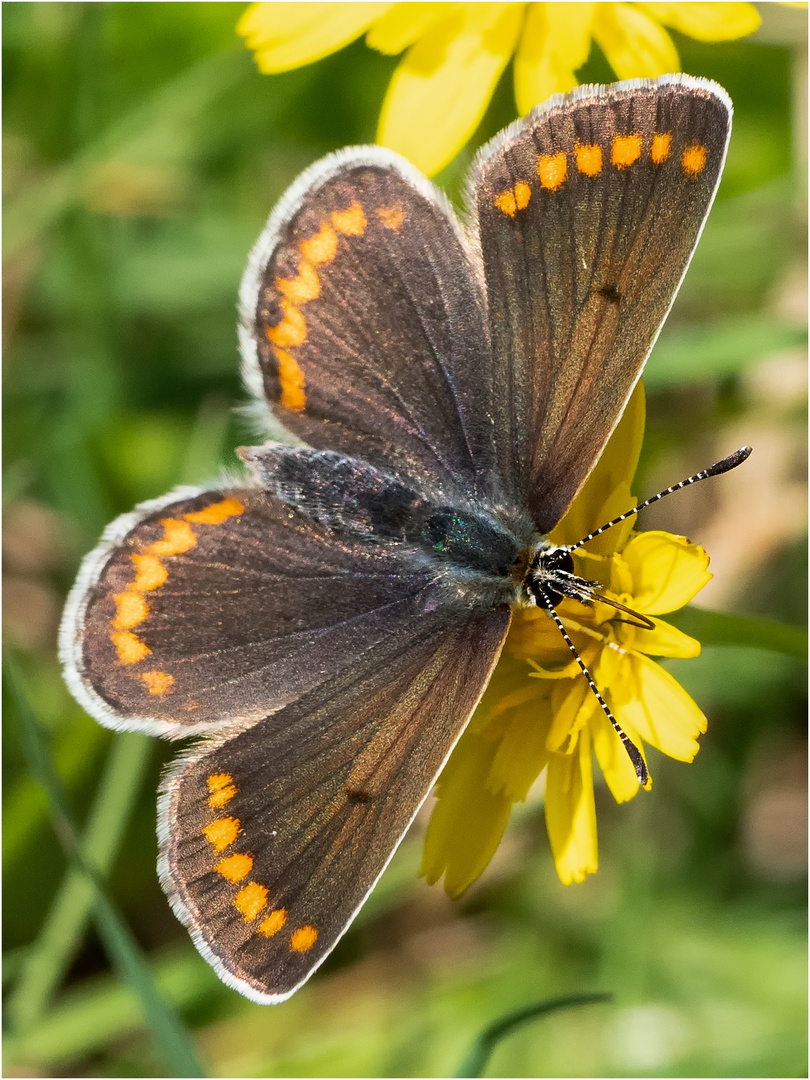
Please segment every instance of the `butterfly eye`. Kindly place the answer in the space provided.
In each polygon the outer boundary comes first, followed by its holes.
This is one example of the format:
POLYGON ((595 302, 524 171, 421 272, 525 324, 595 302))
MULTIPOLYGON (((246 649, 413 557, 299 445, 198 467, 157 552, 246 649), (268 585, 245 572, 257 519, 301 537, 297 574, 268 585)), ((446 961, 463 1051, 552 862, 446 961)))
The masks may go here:
POLYGON ((580 581, 574 574, 574 562, 569 550, 563 547, 553 548, 545 547, 538 552, 530 565, 526 580, 526 588, 537 606, 544 608, 555 607, 567 595, 573 595, 568 584, 580 581))

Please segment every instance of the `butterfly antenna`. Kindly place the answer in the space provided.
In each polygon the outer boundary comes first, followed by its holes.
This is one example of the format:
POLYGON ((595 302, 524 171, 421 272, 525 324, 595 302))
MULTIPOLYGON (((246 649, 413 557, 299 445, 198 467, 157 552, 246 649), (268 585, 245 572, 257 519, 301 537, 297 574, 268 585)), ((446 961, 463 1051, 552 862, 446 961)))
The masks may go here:
POLYGON ((752 451, 751 447, 746 446, 739 449, 727 457, 707 468, 656 494, 592 532, 574 544, 565 546, 569 552, 577 549, 607 530, 667 496, 681 489, 700 481, 729 471, 735 468, 747 459, 752 451))
POLYGON ((590 595, 594 599, 628 615, 632 617, 631 619, 617 620, 646 630, 653 630, 655 626, 654 622, 647 617, 624 605, 600 592, 594 590, 590 595))
POLYGON ((538 588, 545 602, 545 608, 554 621, 568 647, 585 677, 589 686, 619 737, 634 767, 640 785, 646 788, 649 776, 646 764, 639 750, 621 727, 597 687, 588 669, 570 638, 560 618, 552 604, 549 595, 542 585, 538 584, 538 588))

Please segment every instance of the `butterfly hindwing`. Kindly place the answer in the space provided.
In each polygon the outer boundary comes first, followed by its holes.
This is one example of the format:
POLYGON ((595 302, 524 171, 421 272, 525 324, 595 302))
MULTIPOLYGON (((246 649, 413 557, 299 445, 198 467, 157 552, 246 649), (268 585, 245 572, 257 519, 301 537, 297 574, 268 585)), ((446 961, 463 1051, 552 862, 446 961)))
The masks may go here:
POLYGON ((485 271, 496 385, 501 389, 494 404, 500 478, 506 491, 528 506, 538 530, 546 534, 560 519, 591 470, 622 411, 673 300, 698 239, 720 177, 730 130, 731 104, 717 84, 684 76, 667 76, 655 81, 639 80, 610 87, 583 87, 540 106, 481 150, 470 184, 485 271))
POLYGON ((195 748, 172 769, 161 802, 161 877, 175 909, 222 978, 255 1000, 270 1003, 290 995, 333 948, 385 867, 482 694, 509 624, 508 608, 487 612, 434 612, 410 621, 407 631, 378 648, 374 666, 364 671, 350 663, 330 682, 241 733, 195 748))
POLYGON ((99 547, 86 560, 65 613, 60 646, 71 687, 88 711, 106 725, 178 737, 264 716, 342 670, 350 659, 358 666, 380 641, 396 636, 423 607, 436 607, 435 571, 412 566, 402 545, 376 541, 366 533, 335 532, 255 486, 166 497, 112 523, 99 547))

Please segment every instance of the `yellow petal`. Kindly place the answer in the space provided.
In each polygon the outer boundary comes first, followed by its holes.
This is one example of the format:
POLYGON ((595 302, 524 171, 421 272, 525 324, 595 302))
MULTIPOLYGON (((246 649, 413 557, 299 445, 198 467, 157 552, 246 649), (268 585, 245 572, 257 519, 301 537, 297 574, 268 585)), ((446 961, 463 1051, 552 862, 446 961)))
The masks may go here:
POLYGON ((633 650, 649 655, 664 657, 693 658, 701 654, 701 646, 699 641, 687 635, 675 627, 661 620, 653 619, 654 630, 638 629, 633 638, 633 650))
MULTIPOLYGON (((533 669, 540 672, 543 677, 556 678, 571 678, 574 672, 570 665, 572 657, 555 624, 544 611, 538 613, 545 617, 553 629, 553 633, 539 621, 535 624, 527 623, 520 634, 511 644, 515 656, 519 657, 524 664, 530 664, 533 669)), ((532 674, 524 667, 524 675, 532 674)))
MULTIPOLYGON (((634 607, 635 601, 635 588, 633 575, 630 568, 624 559, 623 553, 614 555, 609 562, 609 577, 606 591, 621 600, 622 595, 627 606, 634 607)), ((597 576, 591 573, 591 564, 586 564, 587 572, 582 576, 597 576)), ((603 581, 603 575, 598 580, 603 581)))
MULTIPOLYGON (((527 660, 532 670, 527 673, 534 678, 557 680, 568 680, 579 678, 582 669, 557 630, 561 645, 537 649, 527 656, 527 660)), ((565 617, 563 621, 567 631, 580 657, 587 666, 594 664, 604 643, 603 636, 598 633, 586 636, 572 619, 565 617)))
POLYGON ((638 77, 654 77, 680 69, 680 63, 674 43, 660 24, 641 10, 624 3, 599 3, 592 33, 620 80, 638 77))
POLYGON ((473 133, 481 120, 500 76, 515 47, 523 15, 523 6, 519 4, 480 3, 454 6, 449 16, 436 25, 410 48, 392 78, 382 110, 378 132, 378 142, 403 154, 429 175, 437 172, 454 157, 473 133))
POLYGON ((253 3, 244 13, 237 24, 237 32, 244 37, 247 47, 253 51, 259 70, 264 73, 274 73, 289 70, 315 61, 344 47, 364 33, 374 21, 396 6, 392 3, 280 3, 253 3))
MULTIPOLYGON (((590 724, 594 748, 599 765, 611 792, 617 802, 622 803, 634 797, 641 788, 633 765, 618 735, 600 707, 593 715, 590 724)), ((622 710, 618 720, 628 737, 644 756, 642 740, 622 710)), ((615 702, 611 699, 609 703, 615 714, 615 702)))
POLYGON ((535 657, 546 649, 554 650, 554 664, 568 662, 563 653, 556 653, 560 644, 564 644, 557 628, 547 612, 536 607, 515 609, 504 649, 506 654, 520 659, 524 664, 527 657, 535 657))
MULTIPOLYGON (((531 787, 547 763, 548 757, 546 741, 550 725, 550 694, 544 696, 536 695, 519 710, 515 710, 498 742, 486 782, 487 791, 503 796, 511 803, 525 800, 531 787)), ((540 686, 539 681, 533 681, 532 686, 540 686)))
POLYGON ((690 543, 684 538, 660 530, 635 534, 622 552, 622 558, 630 568, 634 583, 634 607, 643 614, 661 614, 673 611, 685 605, 705 586, 712 576, 708 570, 709 557, 703 548, 690 543))
POLYGON ((519 112, 522 116, 535 105, 557 92, 567 92, 577 85, 575 71, 587 61, 591 39, 590 30, 594 3, 534 3, 530 5, 515 62, 515 96, 519 112))
POLYGON ((411 45, 429 29, 433 23, 447 14, 447 5, 440 3, 398 3, 372 26, 366 37, 366 45, 386 55, 396 55, 411 45))
POLYGON ((556 754, 570 755, 575 749, 578 743, 578 734, 589 722, 596 708, 602 710, 583 674, 579 671, 575 678, 554 684, 551 699, 552 722, 547 737, 547 748, 556 754))
POLYGON ((475 726, 474 730, 486 730, 486 737, 495 742, 501 739, 516 715, 530 714, 534 716, 543 701, 549 694, 546 686, 538 681, 528 680, 525 664, 520 673, 520 682, 497 700, 493 700, 486 724, 475 726))
POLYGON ((755 31, 761 23, 761 18, 752 3, 734 2, 719 3, 683 2, 661 3, 651 2, 638 5, 660 22, 700 41, 712 42, 737 39, 755 31))
MULTIPOLYGON (((629 483, 621 482, 605 500, 601 505, 597 505, 595 498, 591 515, 594 522, 591 531, 602 526, 633 509, 639 501, 633 494, 629 483)), ((591 555, 607 556, 622 550, 637 522, 636 516, 632 515, 622 522, 612 527, 587 544, 587 552, 591 555)), ((579 537, 587 535, 587 531, 579 537)))
MULTIPOLYGON (((494 745, 501 736, 512 715, 525 709, 532 709, 534 700, 541 700, 548 691, 540 681, 530 680, 527 676, 530 670, 525 658, 503 651, 480 703, 469 723, 467 731, 481 733, 494 745)), ((447 767, 453 764, 452 756, 447 767)))
POLYGON ((596 872, 598 864, 596 822, 593 789, 590 738, 586 729, 580 736, 576 752, 569 755, 553 754, 549 761, 546 789, 546 824, 558 874, 564 884, 583 881, 588 874, 596 872))
POLYGON ((624 631, 629 629, 632 633, 633 628, 618 624, 619 630, 618 635, 613 627, 608 628, 609 632, 606 640, 617 647, 604 647, 599 650, 597 658, 590 668, 591 674, 598 687, 603 691, 622 679, 626 668, 627 655, 624 649, 624 631), (615 642, 619 636, 621 643, 615 642))
MULTIPOLYGON (((639 380, 617 425, 591 474, 552 536, 555 543, 576 543, 590 532, 636 504, 629 490, 637 467, 644 433, 646 408, 643 385, 639 380)), ((620 549, 633 527, 633 518, 588 543, 587 551, 592 554, 607 554, 620 549)))
POLYGON ((623 704, 621 710, 622 719, 635 729, 643 740, 669 756, 684 761, 692 761, 700 748, 696 738, 706 730, 706 718, 692 699, 674 678, 656 663, 646 657, 636 654, 630 660, 635 692, 632 699, 623 704))
POLYGON ((426 836, 420 873, 433 885, 444 873, 444 889, 450 897, 455 898, 474 882, 487 866, 497 848, 506 826, 511 809, 511 801, 503 795, 486 789, 485 784, 492 761, 493 747, 490 741, 468 729, 462 737, 440 778, 437 788, 438 800, 433 811, 426 836))

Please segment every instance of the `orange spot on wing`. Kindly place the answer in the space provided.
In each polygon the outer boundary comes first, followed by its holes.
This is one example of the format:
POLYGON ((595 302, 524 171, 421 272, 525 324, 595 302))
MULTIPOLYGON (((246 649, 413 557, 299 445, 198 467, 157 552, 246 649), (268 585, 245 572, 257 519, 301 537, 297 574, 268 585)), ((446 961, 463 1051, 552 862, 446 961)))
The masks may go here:
POLYGON ((651 159, 654 165, 661 165, 668 157, 670 152, 672 135, 668 133, 654 133, 651 148, 651 159))
POLYGON ((205 524, 218 525, 232 517, 239 516, 245 511, 245 506, 234 498, 228 498, 197 511, 183 515, 187 521, 197 524, 205 524))
POLYGON ((331 214, 331 222, 338 231, 347 235, 357 236, 362 235, 367 226, 367 220, 361 205, 355 201, 352 206, 343 211, 336 211, 331 214))
POLYGON ((213 847, 218 854, 236 840, 240 827, 239 819, 230 817, 216 819, 201 830, 213 847))
POLYGON ((244 879, 250 872, 253 866, 253 858, 249 854, 243 853, 235 853, 223 859, 215 866, 216 872, 232 883, 235 883, 244 879))
POLYGON ((316 941, 318 936, 318 932, 316 928, 310 925, 305 925, 297 929, 292 933, 290 943, 292 951, 299 952, 305 952, 312 948, 316 941))
POLYGON ((707 158, 707 150, 705 146, 695 144, 690 146, 686 147, 682 155, 681 161, 684 172, 691 177, 696 177, 701 173, 705 166, 707 158))
POLYGON ((143 554, 133 554, 129 557, 136 567, 137 575, 133 582, 127 588, 134 592, 147 592, 158 588, 164 584, 168 576, 168 572, 161 562, 155 555, 143 554))
POLYGON ((517 181, 514 187, 514 192, 517 209, 522 210, 528 205, 531 198, 531 187, 523 181, 517 181))
POLYGON ((252 921, 257 917, 265 906, 267 901, 268 891, 266 887, 254 882, 252 882, 239 891, 234 899, 233 904, 247 922, 252 921))
POLYGON ((397 204, 390 207, 384 207, 378 208, 375 212, 377 217, 384 227, 394 232, 398 232, 405 218, 405 214, 401 204, 397 204))
POLYGON ((301 311, 286 300, 281 303, 284 316, 281 322, 275 326, 267 328, 266 335, 272 344, 282 347, 298 346, 305 343, 307 339, 306 321, 301 311))
POLYGON ((117 651, 119 662, 125 664, 134 664, 145 658, 152 651, 135 634, 128 632, 111 633, 110 638, 117 651))
POLYGON ((213 774, 207 778, 207 785, 210 793, 208 803, 213 808, 220 808, 232 799, 237 793, 237 789, 233 782, 233 778, 230 774, 224 773, 213 774))
POLYGON ((167 557, 182 554, 197 544, 196 536, 190 526, 186 521, 174 519, 163 519, 160 523, 164 529, 164 535, 162 539, 155 542, 146 549, 146 553, 162 557, 167 557))
POLYGON ((575 152, 576 162, 577 168, 580 173, 589 177, 595 177, 599 175, 602 169, 603 163, 603 157, 602 148, 596 144, 589 144, 585 145, 577 145, 575 152))
POLYGON ((505 190, 495 197, 494 202, 495 207, 500 210, 509 217, 514 217, 517 210, 517 205, 514 193, 511 188, 505 190))
POLYGON ((172 691, 174 680, 173 676, 166 672, 156 670, 142 673, 138 676, 145 684, 150 694, 158 696, 162 696, 172 691))
POLYGON ((317 298, 320 294, 321 289, 320 280, 314 266, 310 263, 302 259, 300 263, 297 276, 289 279, 276 279, 274 285, 286 298, 294 304, 301 304, 317 298))
POLYGON ((141 594, 133 591, 128 591, 114 594, 113 598, 117 606, 117 613, 112 623, 114 630, 128 630, 142 622, 146 619, 149 613, 148 605, 141 594))
POLYGON ((305 260, 316 266, 329 263, 334 259, 337 251, 338 238, 336 232, 325 222, 318 233, 307 239, 303 240, 299 243, 299 249, 305 260))
POLYGON ((258 932, 269 938, 280 931, 287 922, 287 914, 286 909, 281 908, 272 911, 262 922, 258 928, 258 932))
POLYGON ((567 178, 567 160, 564 152, 560 152, 554 155, 542 155, 538 158, 537 171, 542 186, 548 190, 555 191, 559 189, 567 178))
POLYGON ((531 198, 531 187, 525 181, 517 181, 513 188, 506 189, 497 196, 494 201, 495 206, 508 216, 513 217, 518 210, 525 209, 531 198))
POLYGON ((273 349, 278 365, 278 376, 281 389, 280 405, 294 412, 303 412, 306 405, 305 380, 302 370, 293 356, 289 353, 279 348, 273 349))
POLYGON ((612 164, 617 168, 622 169, 631 167, 641 154, 642 144, 642 137, 638 132, 626 135, 615 135, 613 141, 611 157, 612 164))

